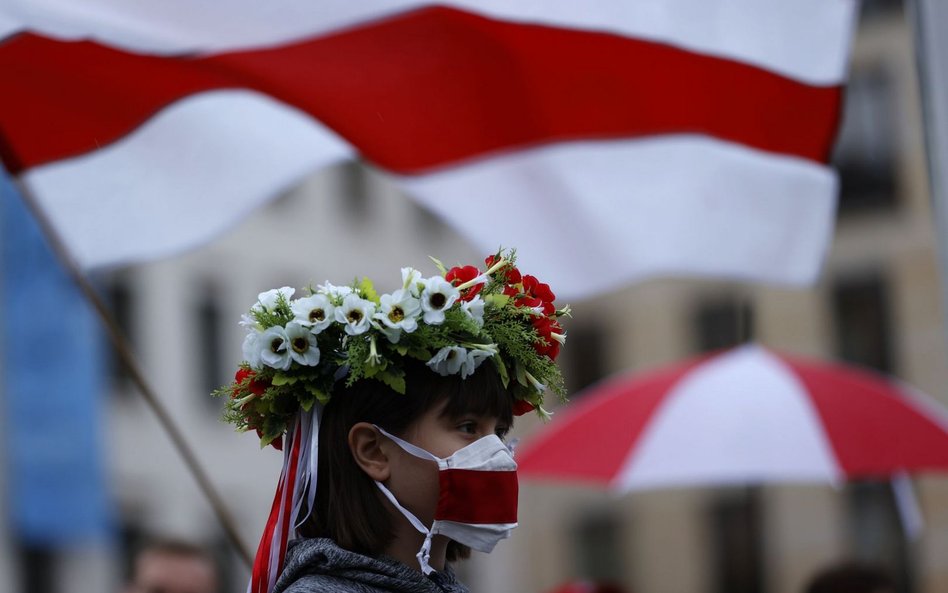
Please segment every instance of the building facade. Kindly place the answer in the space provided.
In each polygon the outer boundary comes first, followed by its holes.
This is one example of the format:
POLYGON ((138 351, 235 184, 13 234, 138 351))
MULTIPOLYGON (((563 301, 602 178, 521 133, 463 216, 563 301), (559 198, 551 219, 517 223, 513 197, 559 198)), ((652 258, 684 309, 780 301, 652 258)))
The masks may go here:
MULTIPOLYGON (((753 339, 780 351, 863 364, 893 374, 948 405, 948 351, 939 295, 942 288, 932 221, 911 36, 898 2, 867 2, 854 51, 843 128, 834 160, 841 174, 841 204, 836 237, 819 284, 803 291, 721 282, 672 279, 652 281, 576 304, 563 359, 568 386, 580 398, 584 387, 616 372, 650 369, 695 354, 753 339)), ((475 593, 541 593, 574 578, 613 580, 638 593, 797 593, 814 572, 835 561, 854 558, 884 564, 907 593, 948 591, 948 477, 926 476, 913 480, 926 526, 917 540, 905 538, 889 483, 856 482, 839 489, 812 485, 777 485, 647 492, 621 497, 579 486, 523 483, 521 495, 521 527, 490 556, 476 555, 459 569, 475 593)), ((261 451, 254 435, 238 435, 219 420, 222 404, 206 394, 229 379, 240 356, 242 333, 236 322, 264 288, 350 281, 355 273, 373 278, 381 290, 394 289, 403 264, 427 269, 429 253, 448 263, 478 261, 482 256, 452 231, 393 189, 383 173, 359 164, 343 164, 317 174, 204 249, 161 262, 138 266, 100 279, 152 383, 187 436, 235 518, 245 545, 255 549, 278 478, 282 456, 270 449, 261 451)), ((130 544, 149 536, 181 536, 219 549, 229 591, 243 591, 249 573, 220 530, 212 511, 167 439, 121 369, 115 368, 110 395, 109 460, 122 534, 113 549, 101 551, 93 562, 71 554, 61 558, 60 583, 86 583, 82 590, 103 590, 102 583, 119 584, 130 544)), ((524 418, 514 432, 525 439, 542 428, 534 418, 524 418)))

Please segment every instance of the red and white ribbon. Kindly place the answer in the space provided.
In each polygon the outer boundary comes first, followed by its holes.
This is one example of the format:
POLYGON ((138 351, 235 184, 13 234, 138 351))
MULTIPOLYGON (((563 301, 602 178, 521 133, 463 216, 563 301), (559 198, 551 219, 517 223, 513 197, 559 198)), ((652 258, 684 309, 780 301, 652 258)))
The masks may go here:
POLYGON ((287 435, 286 440, 288 444, 284 451, 284 462, 270 514, 259 543, 253 566, 251 580, 248 586, 248 593, 270 593, 283 568, 288 542, 296 537, 298 527, 309 517, 315 500, 318 453, 318 433, 322 407, 317 404, 310 412, 301 411, 287 435))

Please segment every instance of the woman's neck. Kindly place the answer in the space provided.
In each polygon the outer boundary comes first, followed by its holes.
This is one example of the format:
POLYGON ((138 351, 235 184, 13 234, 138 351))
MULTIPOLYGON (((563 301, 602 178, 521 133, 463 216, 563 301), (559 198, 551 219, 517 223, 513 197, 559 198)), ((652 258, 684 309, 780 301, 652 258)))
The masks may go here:
MULTIPOLYGON (((399 515, 394 522, 395 531, 393 541, 386 547, 384 554, 408 566, 417 570, 421 571, 417 555, 423 544, 425 536, 416 529, 403 516, 399 515)), ((435 534, 433 538, 429 563, 432 568, 438 571, 444 570, 446 552, 448 540, 445 536, 435 534)))

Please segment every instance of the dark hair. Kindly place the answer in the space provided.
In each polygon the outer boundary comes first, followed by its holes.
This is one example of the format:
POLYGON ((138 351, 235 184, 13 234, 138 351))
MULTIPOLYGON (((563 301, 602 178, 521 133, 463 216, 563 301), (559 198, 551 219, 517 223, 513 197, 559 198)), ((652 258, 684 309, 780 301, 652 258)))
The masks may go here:
MULTIPOLYGON (((315 508, 300 533, 310 537, 328 537, 342 547, 361 554, 378 555, 390 544, 394 535, 391 517, 374 482, 355 462, 348 445, 348 434, 352 426, 359 422, 373 423, 400 437, 412 423, 426 412, 447 399, 443 414, 450 417, 459 417, 467 413, 495 416, 508 425, 512 423, 512 395, 504 388, 494 365, 486 361, 471 375, 462 381, 458 375, 441 376, 414 359, 405 359, 406 394, 398 394, 381 382, 371 379, 360 380, 346 388, 341 380, 324 410, 319 433, 318 469, 315 508)), ((469 548, 450 541, 447 551, 447 560, 452 561, 469 556, 469 548)))
POLYGON ((806 588, 806 593, 872 593, 895 592, 895 583, 884 568, 868 564, 849 562, 827 568, 817 574, 806 588))

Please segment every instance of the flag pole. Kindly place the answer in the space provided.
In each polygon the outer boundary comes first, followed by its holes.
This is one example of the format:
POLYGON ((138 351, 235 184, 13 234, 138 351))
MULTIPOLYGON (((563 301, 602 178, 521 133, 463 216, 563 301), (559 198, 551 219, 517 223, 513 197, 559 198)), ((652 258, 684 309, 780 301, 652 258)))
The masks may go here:
POLYGON ((240 556, 250 569, 253 565, 252 554, 239 536, 234 519, 227 509, 222 498, 201 466, 193 450, 167 410, 148 383, 127 339, 103 300, 67 249, 52 224, 30 191, 20 179, 13 177, 13 182, 42 230, 56 256, 95 310, 117 355, 148 406, 167 435, 214 511, 218 520, 240 556))
POLYGON ((944 334, 948 345, 948 169, 945 165, 948 154, 948 38, 941 34, 948 25, 948 6, 943 1, 915 0, 907 4, 914 36, 921 103, 931 197, 940 266, 943 324, 944 334))

